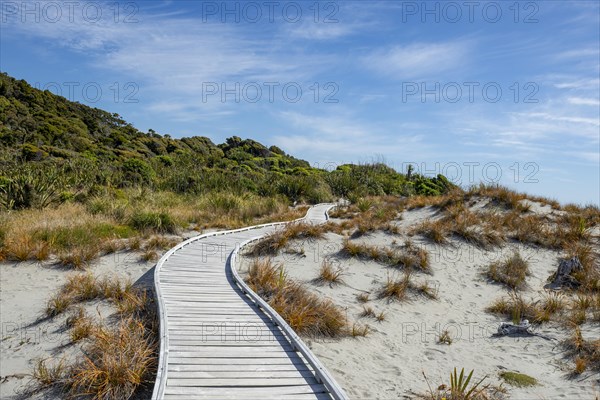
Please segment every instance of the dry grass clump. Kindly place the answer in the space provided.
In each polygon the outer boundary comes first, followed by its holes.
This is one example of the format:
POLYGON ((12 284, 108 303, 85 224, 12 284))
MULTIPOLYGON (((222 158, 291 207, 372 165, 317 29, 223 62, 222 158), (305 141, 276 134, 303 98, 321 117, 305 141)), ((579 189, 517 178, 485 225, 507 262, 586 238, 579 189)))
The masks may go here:
POLYGON ((440 344, 444 344, 451 345, 453 341, 449 331, 447 330, 445 330, 439 335, 437 343, 438 342, 440 344))
POLYGON ((147 299, 147 295, 144 290, 134 288, 130 281, 125 281, 112 277, 103 277, 101 280, 90 273, 81 273, 68 276, 66 282, 57 293, 53 295, 47 304, 46 313, 47 317, 53 317, 64 312, 72 305, 79 303, 96 299, 102 299, 109 300, 115 303, 119 309, 122 307, 121 303, 132 301, 132 299, 143 305, 143 302, 135 299, 141 298, 147 299))
POLYGON ((70 335, 71 341, 75 343, 87 338, 90 337, 95 329, 95 325, 91 318, 84 313, 77 316, 69 321, 70 329, 70 335))
POLYGON ((232 228, 273 221, 291 220, 303 216, 307 207, 288 208, 284 198, 212 193, 199 198, 167 192, 154 192, 137 188, 117 190, 84 200, 85 204, 74 202, 65 203, 53 208, 22 210, 4 214, 1 219, 0 258, 18 261, 34 260, 45 261, 56 256, 63 265, 81 268, 89 264, 101 254, 123 250, 127 238, 133 250, 141 248, 141 237, 146 233, 156 233, 175 232, 179 226, 205 228, 211 227, 232 228))
POLYGON ((370 327, 367 325, 363 325, 356 323, 354 323, 349 330, 349 334, 353 337, 365 337, 369 335, 371 331, 370 327))
POLYGON ((66 382, 73 396, 90 395, 98 399, 128 399, 143 382, 149 378, 156 365, 156 346, 154 335, 149 332, 144 322, 133 317, 120 321, 116 329, 102 327, 94 330, 91 341, 84 347, 85 358, 80 362, 70 367, 66 382))
POLYGON ((528 207, 524 205, 521 201, 527 199, 527 195, 513 191, 513 190, 497 185, 485 185, 481 184, 473 187, 468 192, 469 196, 477 196, 490 198, 496 205, 501 206, 508 210, 515 210, 523 212, 528 211, 528 207))
POLYGON ((322 263, 320 268, 319 275, 315 280, 316 283, 329 283, 330 285, 343 283, 343 281, 341 277, 344 271, 340 268, 334 268, 333 263, 328 259, 324 259, 322 263))
POLYGON ((134 234, 133 230, 113 218, 90 214, 83 205, 67 203, 56 208, 40 210, 30 209, 7 214, 5 219, 4 238, 1 244, 1 252, 6 254, 6 258, 18 261, 32 260, 45 261, 56 255, 63 265, 79 268, 88 264, 99 255, 100 251, 109 251, 118 246, 119 239, 126 238, 134 234))
POLYGON ((128 243, 126 240, 118 239, 109 239, 102 243, 99 248, 102 253, 107 254, 115 253, 119 251, 124 250, 128 248, 128 243))
POLYGON ((303 222, 289 223, 282 229, 268 235, 254 244, 246 254, 254 256, 260 256, 275 255, 285 248, 291 240, 298 239, 319 239, 323 237, 325 231, 322 225, 311 224, 303 222))
POLYGON ((369 301, 370 299, 370 297, 368 293, 362 293, 356 296, 357 300, 361 303, 365 303, 369 301))
POLYGON ((575 362, 574 371, 575 373, 580 374, 588 369, 596 371, 600 371, 600 339, 588 340, 584 339, 580 327, 576 327, 571 337, 564 342, 563 344, 569 352, 568 356, 573 357, 575 362))
POLYGON ((358 237, 376 231, 383 231, 392 234, 396 234, 400 232, 400 228, 391 221, 397 218, 400 210, 399 201, 390 200, 389 197, 381 199, 374 205, 357 216, 352 219, 355 229, 353 236, 358 237))
POLYGON ((401 249, 381 248, 364 244, 358 244, 346 239, 343 243, 341 254, 346 256, 376 261, 392 267, 425 272, 430 272, 430 267, 429 254, 424 248, 420 248, 408 240, 401 249))
POLYGON ((268 260, 256 260, 251 264, 248 276, 246 280, 251 288, 268 302, 275 311, 279 313, 294 330, 300 334, 321 337, 337 337, 343 334, 347 324, 343 311, 330 300, 321 298, 307 290, 304 286, 288 279, 282 266, 274 264, 268 260))
POLYGON ((522 258, 519 252, 515 252, 513 255, 501 261, 495 262, 488 266, 485 274, 490 280, 502 283, 513 289, 519 289, 524 287, 526 278, 530 273, 528 262, 522 258))
POLYGON ((375 311, 372 307, 368 306, 363 306, 363 310, 360 315, 362 317, 375 317, 376 315, 375 311))
POLYGON ((437 291, 425 282, 417 284, 411 280, 411 273, 407 271, 400 279, 393 279, 388 275, 386 282, 384 283, 379 292, 379 298, 398 301, 403 301, 407 300, 410 293, 423 296, 432 299, 437 299, 437 291))
POLYGON ((410 233, 413 234, 420 234, 435 243, 440 244, 446 244, 448 241, 448 237, 450 234, 449 228, 444 220, 440 219, 436 220, 426 220, 412 229, 410 233))
POLYGON ((434 207, 443 210, 455 204, 465 202, 465 192, 457 187, 446 193, 439 196, 427 196, 419 195, 410 197, 404 201, 404 206, 409 210, 417 208, 422 208, 428 206, 434 207))
POLYGON ((397 300, 402 301, 407 299, 408 291, 410 283, 410 274, 404 274, 403 278, 395 280, 388 277, 386 282, 380 290, 379 295, 380 298, 385 298, 391 300, 397 300))
POLYGON ((447 244, 452 234, 468 243, 487 249, 505 244, 506 238, 502 230, 495 226, 484 223, 485 219, 481 216, 472 212, 462 203, 453 203, 446 206, 445 215, 441 218, 433 220, 428 219, 411 229, 410 235, 419 234, 438 244, 447 244))
POLYGON ((148 262, 152 262, 156 261, 160 258, 158 253, 156 250, 152 249, 145 249, 140 255, 140 260, 143 261, 148 262))
POLYGON ((60 264, 66 267, 70 267, 76 269, 81 270, 90 265, 90 263, 98 257, 99 248, 93 245, 88 246, 83 246, 75 248, 71 251, 59 254, 58 257, 60 264))
POLYGON ((581 243, 576 242, 566 246, 565 252, 567 260, 576 256, 584 269, 572 273, 573 278, 577 281, 579 285, 577 288, 579 291, 591 293, 593 292, 600 293, 600 265, 598 251, 593 248, 591 244, 581 243))
POLYGON ((134 392, 150 378, 156 367, 158 340, 157 323, 153 305, 145 291, 133 288, 130 282, 123 282, 113 277, 101 279, 96 278, 89 274, 78 274, 70 276, 67 282, 58 293, 70 304, 95 298, 109 299, 115 303, 121 319, 115 326, 96 323, 85 313, 83 307, 79 307, 66 321, 66 328, 70 330, 71 342, 83 342, 83 357, 67 365, 62 359, 58 364, 49 367, 45 361, 37 362, 32 375, 38 389, 56 386, 70 398, 119 399, 129 399, 134 392))
POLYGON ((330 210, 328 215, 332 218, 346 219, 353 218, 356 214, 357 210, 355 205, 343 206, 339 206, 339 205, 330 210))
POLYGON ((43 389, 59 385, 64 382, 67 366, 64 359, 59 360, 50 364, 47 359, 37 359, 35 362, 32 372, 32 378, 37 384, 37 389, 43 389))
POLYGON ((489 306, 485 310, 490 313, 507 317, 511 319, 514 323, 518 323, 523 319, 527 319, 534 322, 542 322, 538 318, 542 312, 535 302, 529 302, 516 292, 511 292, 508 297, 504 297, 496 300, 489 306))

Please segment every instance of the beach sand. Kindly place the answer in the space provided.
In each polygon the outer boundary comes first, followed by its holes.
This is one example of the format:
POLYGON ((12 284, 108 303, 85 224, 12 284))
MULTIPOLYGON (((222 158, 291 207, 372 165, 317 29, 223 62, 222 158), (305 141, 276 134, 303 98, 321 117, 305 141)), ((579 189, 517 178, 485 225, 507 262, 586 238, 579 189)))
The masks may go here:
MULTIPOLYGON (((51 319, 44 319, 44 311, 47 301, 66 282, 66 277, 75 272, 57 266, 51 262, 38 263, 34 262, 10 263, 0 263, 0 299, 2 332, 0 346, 1 356, 0 371, 0 399, 39 398, 56 398, 54 394, 45 391, 31 394, 26 391, 31 388, 30 377, 35 360, 52 358, 57 360, 63 357, 70 359, 77 356, 81 353, 79 344, 71 344, 68 331, 64 328, 69 312, 51 319)), ((96 276, 116 276, 127 278, 139 285, 153 287, 154 262, 141 262, 139 253, 129 252, 119 252, 99 258, 88 270, 96 276)), ((87 313, 98 320, 110 320, 116 311, 105 301, 86 302, 85 308, 87 313)))
MULTIPOLYGON (((283 264, 290 278, 303 283, 314 292, 331 299, 346 311, 348 320, 370 325, 372 333, 364 338, 347 337, 337 340, 305 339, 313 351, 352 399, 387 399, 412 398, 429 390, 423 371, 434 389, 443 383, 449 384, 449 375, 453 368, 475 370, 473 380, 487 376, 485 383, 500 385, 500 371, 513 371, 530 375, 538 380, 539 385, 522 389, 503 384, 512 399, 593 399, 600 391, 600 375, 587 372, 573 380, 568 377, 572 369, 572 361, 566 361, 560 341, 567 337, 568 331, 561 325, 549 323, 536 328, 535 332, 546 337, 492 337, 501 322, 511 322, 485 312, 485 308, 495 299, 509 293, 505 287, 487 281, 482 275, 483 267, 518 250, 529 263, 532 275, 527 278, 527 288, 521 292, 525 298, 538 297, 544 293, 543 287, 549 275, 556 270, 559 260, 559 252, 510 243, 492 251, 486 251, 452 238, 450 245, 441 246, 404 234, 409 227, 428 218, 439 217, 434 209, 428 207, 403 212, 402 219, 396 222, 401 228, 401 234, 376 233, 358 238, 354 242, 390 247, 399 246, 409 239, 429 252, 432 274, 416 273, 412 276, 416 282, 426 281, 439 290, 437 301, 418 296, 401 303, 377 298, 377 292, 388 277, 402 276, 399 272, 376 262, 341 257, 339 251, 342 247, 343 237, 330 232, 321 240, 292 243, 291 247, 304 250, 305 256, 283 253, 273 258, 274 262, 283 264), (325 257, 344 270, 343 283, 334 286, 317 284, 313 281, 319 274, 320 265, 325 257), (364 305, 355 297, 362 293, 370 293, 370 299, 365 305, 373 308, 376 312, 385 311, 385 321, 377 322, 373 317, 360 317, 364 305), (450 345, 436 343, 442 330, 448 330, 454 342, 450 345)), ((600 326, 587 323, 581 327, 586 339, 600 338, 600 326)), ((246 257, 241 269, 246 272, 251 259, 246 257)), ((550 213, 549 208, 539 207, 531 210, 550 213)))

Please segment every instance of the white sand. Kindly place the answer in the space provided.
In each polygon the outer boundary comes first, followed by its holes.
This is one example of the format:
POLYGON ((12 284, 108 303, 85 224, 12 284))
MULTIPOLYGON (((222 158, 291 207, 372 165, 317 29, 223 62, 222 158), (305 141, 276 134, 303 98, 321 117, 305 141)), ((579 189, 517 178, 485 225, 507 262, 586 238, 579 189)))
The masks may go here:
MULTIPOLYGON (((527 280, 528 288, 522 292, 525 298, 541 296, 547 277, 557 268, 559 253, 511 243, 492 252, 484 251, 456 240, 451 241, 452 245, 438 246, 413 237, 412 242, 429 250, 433 274, 414 274, 415 281, 428 281, 439 288, 439 300, 417 298, 401 303, 377 299, 376 292, 389 276, 401 276, 397 271, 377 263, 339 257, 338 252, 342 245, 343 237, 329 232, 324 240, 292 244, 305 249, 306 257, 284 254, 273 259, 284 264, 290 278, 303 282, 312 290, 331 299, 347 311, 348 320, 370 325, 373 331, 367 338, 345 338, 338 341, 307 340, 310 346, 352 399, 385 399, 414 398, 414 393, 424 393, 429 388, 422 374, 424 370, 434 390, 441 383, 449 383, 449 374, 454 367, 475 370, 474 377, 488 376, 487 383, 500 384, 499 372, 506 370, 524 373, 539 380, 539 386, 520 389, 505 385, 512 399, 593 399, 600 391, 600 375, 587 372, 577 379, 568 380, 573 363, 566 360, 559 342, 565 338, 566 330, 556 324, 544 324, 535 331, 553 339, 547 340, 540 337, 491 338, 503 320, 483 311, 493 300, 509 292, 502 286, 487 282, 481 275, 482 268, 493 261, 513 254, 516 248, 529 261, 532 274, 527 280), (316 285, 311 281, 317 277, 323 257, 331 257, 344 271, 344 283, 333 287, 316 285), (368 305, 378 311, 386 311, 386 321, 378 322, 372 318, 361 318, 362 306, 355 297, 362 292, 371 293, 368 305), (449 329, 454 341, 451 345, 437 344, 437 336, 444 329, 449 329)), ((402 245, 409 236, 378 233, 362 237, 355 241, 384 246, 402 245)), ((437 217, 431 208, 403 212, 402 230, 429 217, 437 217)), ((586 339, 600 338, 600 326, 587 324, 582 327, 586 339)))
MULTIPOLYGON (((78 344, 70 345, 69 334, 64 331, 64 323, 68 313, 58 316, 51 320, 41 320, 47 300, 62 286, 71 271, 54 266, 50 263, 27 263, 0 263, 0 314, 2 329, 0 347, 1 356, 0 369, 0 399, 21 399, 24 391, 29 387, 30 374, 35 360, 41 358, 76 357, 80 352, 78 344)), ((134 282, 153 285, 152 275, 154 262, 139 262, 139 254, 128 252, 121 252, 101 257, 89 270, 96 276, 115 275, 130 279, 134 282)), ((92 302, 87 304, 86 311, 92 316, 105 319, 110 318, 115 311, 104 302, 92 302)), ((52 393, 40 392, 26 398, 56 398, 52 393)))

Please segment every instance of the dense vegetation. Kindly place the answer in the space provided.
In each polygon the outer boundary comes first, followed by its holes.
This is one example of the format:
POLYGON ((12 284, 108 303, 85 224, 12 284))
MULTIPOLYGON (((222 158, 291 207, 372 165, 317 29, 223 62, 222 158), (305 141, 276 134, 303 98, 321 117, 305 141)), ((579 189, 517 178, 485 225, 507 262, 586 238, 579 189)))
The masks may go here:
POLYGON ((313 168, 305 161, 294 158, 275 146, 267 147, 253 140, 230 137, 224 144, 216 145, 205 136, 177 139, 152 131, 142 132, 116 114, 69 101, 48 91, 35 89, 23 80, 17 80, 0 73, 0 206, 5 209, 43 208, 49 205, 73 200, 81 202, 107 189, 118 189, 142 186, 157 191, 168 191, 180 194, 199 194, 215 191, 225 191, 238 194, 250 193, 262 196, 283 196, 290 201, 320 202, 331 199, 335 196, 356 196, 390 194, 437 194, 445 192, 450 185, 443 176, 431 179, 416 175, 409 178, 381 164, 367 165, 342 165, 332 172, 313 168))

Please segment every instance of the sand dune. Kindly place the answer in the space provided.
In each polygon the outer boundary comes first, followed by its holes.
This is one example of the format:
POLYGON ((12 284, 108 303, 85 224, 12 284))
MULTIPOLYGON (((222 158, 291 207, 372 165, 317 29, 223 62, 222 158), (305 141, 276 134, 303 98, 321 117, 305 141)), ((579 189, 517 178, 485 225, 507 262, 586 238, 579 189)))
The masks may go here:
MULTIPOLYGON (((512 243, 488 252, 455 239, 447 246, 436 245, 416 236, 410 237, 403 233, 391 235, 379 232, 357 238, 353 242, 395 248, 408 239, 430 253, 431 273, 414 273, 415 282, 426 281, 439 290, 437 301, 414 296, 402 303, 377 298, 376 293, 388 277, 398 276, 400 272, 373 261, 366 261, 340 256, 344 236, 328 232, 323 240, 291 243, 291 247, 304 250, 305 256, 283 253, 272 259, 284 265, 290 278, 304 283, 313 291, 330 298, 347 312, 348 320, 370 325, 372 333, 365 338, 345 338, 338 340, 307 339, 312 349, 352 398, 387 399, 414 398, 415 393, 425 393, 429 387, 423 376, 424 371, 433 387, 448 382, 448 375, 454 367, 476 370, 475 377, 488 376, 486 383, 498 385, 503 383, 498 374, 502 371, 513 371, 527 374, 537 379, 540 385, 526 388, 506 387, 512 399, 577 399, 592 398, 599 393, 599 375, 590 373, 571 380, 567 377, 573 368, 564 357, 560 342, 567 337, 567 329, 555 323, 544 324, 534 330, 541 336, 492 338, 503 319, 485 312, 485 308, 495 299, 509 292, 505 287, 487 281, 482 275, 483 267, 517 250, 528 260, 532 273, 522 294, 527 298, 542 294, 547 277, 556 270, 560 254, 556 251, 512 243), (314 283, 324 258, 328 258, 343 270, 343 283, 336 285, 318 285, 314 283), (373 318, 361 316, 363 305, 355 297, 362 293, 370 293, 370 300, 364 305, 373 308, 376 313, 385 312, 385 321, 379 323, 373 318), (436 343, 442 330, 448 330, 453 340, 451 345, 436 343)), ((439 218, 435 209, 427 207, 403 212, 401 220, 395 222, 404 231, 427 218, 439 218)), ((600 325, 583 324, 584 336, 589 339, 600 337, 600 325)), ((551 212, 549 207, 535 207, 537 212, 551 212)))

